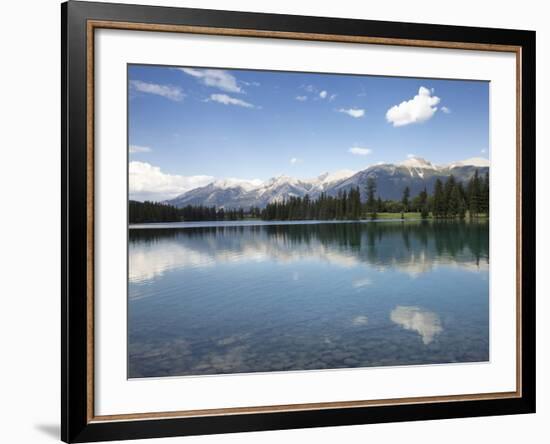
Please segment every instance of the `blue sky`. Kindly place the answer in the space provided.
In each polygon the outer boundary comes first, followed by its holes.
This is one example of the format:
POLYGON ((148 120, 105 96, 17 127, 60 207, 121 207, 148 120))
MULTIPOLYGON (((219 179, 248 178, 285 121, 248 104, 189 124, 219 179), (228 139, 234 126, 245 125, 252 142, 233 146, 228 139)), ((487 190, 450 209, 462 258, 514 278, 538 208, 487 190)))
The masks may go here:
POLYGON ((489 84, 485 82, 328 74, 167 67, 139 65, 128 65, 129 109, 130 181, 138 180, 136 192, 155 192, 158 181, 175 179, 182 189, 186 188, 184 179, 200 177, 196 183, 206 182, 208 178, 266 179, 283 174, 300 178, 308 178, 343 169, 360 170, 379 162, 401 162, 411 155, 423 157, 439 165, 473 157, 489 157, 489 84))

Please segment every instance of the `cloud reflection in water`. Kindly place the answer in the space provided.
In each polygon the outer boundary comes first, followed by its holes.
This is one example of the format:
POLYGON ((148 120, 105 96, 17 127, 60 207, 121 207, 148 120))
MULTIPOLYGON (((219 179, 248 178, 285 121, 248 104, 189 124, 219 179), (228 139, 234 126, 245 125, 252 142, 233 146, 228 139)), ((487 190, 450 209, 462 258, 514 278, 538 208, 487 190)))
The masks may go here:
POLYGON ((428 345, 433 341, 435 336, 443 331, 443 330, 439 316, 435 313, 427 311, 415 306, 398 306, 394 309, 393 309, 390 315, 391 320, 397 324, 408 330, 416 331, 422 338, 423 344, 428 345))
POLYGON ((480 362, 488 359, 488 224, 399 222, 349 223, 234 227, 226 225, 173 229, 130 229, 128 331, 130 377, 201 375, 213 374, 463 362, 480 362))

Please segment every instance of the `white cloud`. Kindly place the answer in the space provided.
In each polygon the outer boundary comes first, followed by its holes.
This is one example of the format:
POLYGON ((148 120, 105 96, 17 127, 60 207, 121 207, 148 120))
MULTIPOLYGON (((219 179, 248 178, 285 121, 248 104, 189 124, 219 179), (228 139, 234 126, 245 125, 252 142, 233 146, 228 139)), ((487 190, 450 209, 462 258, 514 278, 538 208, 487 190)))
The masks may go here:
POLYGON ((302 102, 307 100, 307 96, 296 96, 295 99, 299 101, 303 101, 302 102))
POLYGON ((173 198, 185 192, 198 187, 206 185, 214 180, 213 177, 204 175, 190 176, 184 176, 168 174, 161 171, 160 167, 154 166, 146 162, 132 161, 129 164, 129 190, 131 199, 160 201, 173 198))
POLYGON ((247 86, 253 86, 257 87, 262 85, 259 82, 255 81, 249 82, 242 80, 240 80, 240 84, 241 83, 247 86))
POLYGON ((348 115, 354 118, 358 118, 363 117, 365 113, 365 109, 356 108, 352 108, 346 109, 342 108, 338 110, 338 112, 347 114, 348 115))
POLYGON ((291 165, 294 165, 302 162, 302 159, 296 158, 297 157, 292 157, 289 161, 291 165))
POLYGON ((411 154, 407 154, 407 158, 412 159, 412 158, 416 158, 417 156, 415 154, 409 153, 411 154))
POLYGON ((446 114, 450 114, 451 113, 451 109, 445 106, 442 106, 441 109, 442 112, 446 114))
POLYGON ((131 145, 129 147, 129 152, 132 153, 147 153, 152 151, 152 149, 151 148, 147 146, 131 145))
MULTIPOLYGON (((311 97, 312 100, 322 100, 326 99, 330 102, 334 100, 338 96, 335 93, 331 94, 326 90, 321 90, 313 84, 304 84, 299 87, 304 90, 308 93, 312 94, 311 97)), ((305 99, 295 99, 300 100, 304 101, 308 98, 305 96, 298 96, 305 99)))
POLYGON ((440 98, 432 95, 433 91, 421 86, 419 89, 418 94, 408 101, 404 101, 399 104, 392 107, 387 111, 386 116, 387 121, 393 124, 394 127, 403 126, 414 123, 420 123, 428 120, 434 115, 438 108, 435 106, 440 102, 440 98))
POLYGON ((182 101, 185 96, 180 88, 173 86, 167 85, 163 85, 152 83, 145 82, 138 80, 131 80, 130 83, 131 87, 140 92, 145 93, 157 95, 164 97, 170 100, 177 101, 182 101))
POLYGON ((358 147, 350 147, 348 151, 353 154, 356 155, 364 156, 368 155, 372 153, 372 150, 368 148, 358 147))
POLYGON ((254 108, 256 107, 252 104, 242 100, 234 98, 225 94, 211 94, 208 100, 220 103, 226 105, 230 105, 239 106, 247 108, 254 108))
POLYGON ((483 154, 487 152, 487 150, 485 149, 481 149, 481 153, 483 153, 483 154))
POLYGON ((207 86, 217 88, 227 92, 242 93, 243 91, 238 84, 237 80, 234 76, 223 70, 211 69, 177 68, 181 71, 200 80, 200 82, 207 86))

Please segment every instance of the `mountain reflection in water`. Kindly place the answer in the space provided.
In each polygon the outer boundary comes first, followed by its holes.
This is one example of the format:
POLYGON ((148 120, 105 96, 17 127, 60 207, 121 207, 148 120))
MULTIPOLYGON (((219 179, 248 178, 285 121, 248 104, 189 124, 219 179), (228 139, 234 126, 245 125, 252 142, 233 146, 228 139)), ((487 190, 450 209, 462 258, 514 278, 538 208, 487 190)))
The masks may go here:
POLYGON ((222 222, 210 227, 174 229, 170 228, 131 229, 129 235, 129 377, 140 377, 363 367, 375 366, 487 361, 489 356, 488 313, 489 233, 488 222, 376 222, 372 223, 346 223, 231 226, 222 222))

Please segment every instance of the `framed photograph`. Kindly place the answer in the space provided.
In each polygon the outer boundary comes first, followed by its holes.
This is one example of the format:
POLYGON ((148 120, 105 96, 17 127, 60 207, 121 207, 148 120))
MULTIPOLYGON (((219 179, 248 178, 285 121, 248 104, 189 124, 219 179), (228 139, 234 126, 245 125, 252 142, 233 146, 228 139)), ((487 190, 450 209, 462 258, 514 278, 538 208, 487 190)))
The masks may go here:
POLYGON ((535 412, 535 32, 524 31, 68 1, 62 5, 62 440, 80 442, 528 413, 535 412))

